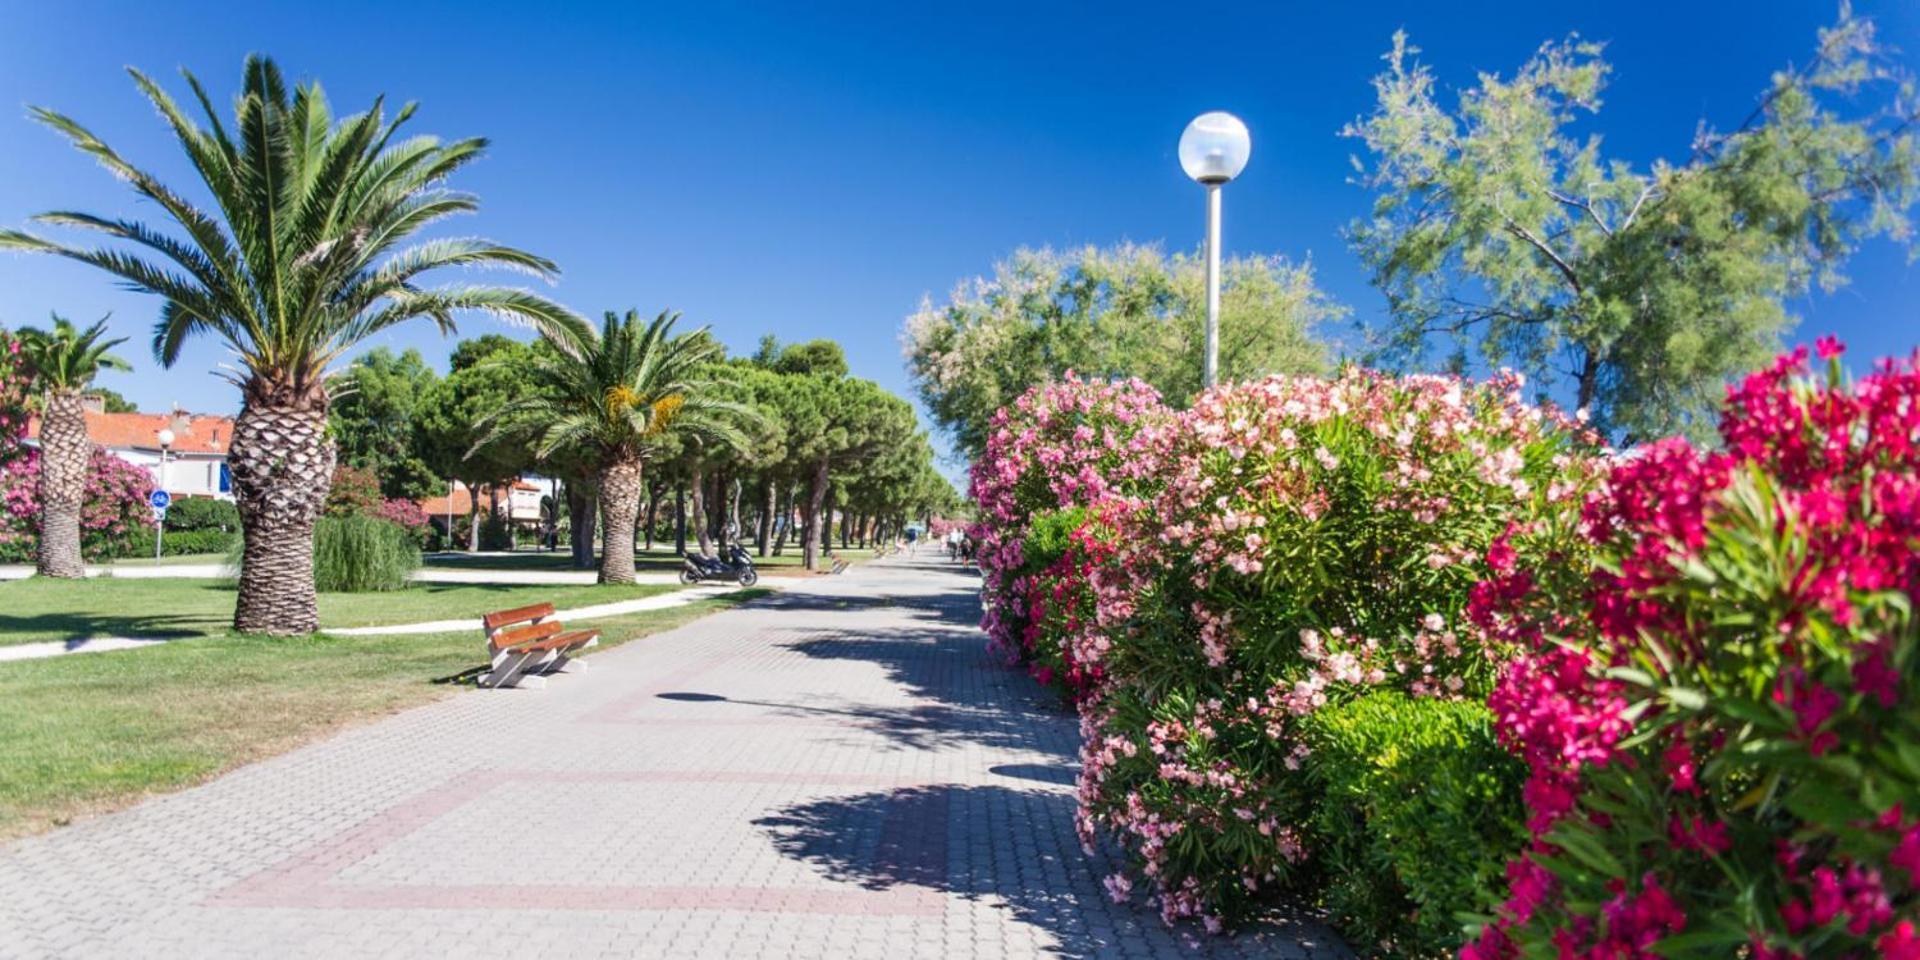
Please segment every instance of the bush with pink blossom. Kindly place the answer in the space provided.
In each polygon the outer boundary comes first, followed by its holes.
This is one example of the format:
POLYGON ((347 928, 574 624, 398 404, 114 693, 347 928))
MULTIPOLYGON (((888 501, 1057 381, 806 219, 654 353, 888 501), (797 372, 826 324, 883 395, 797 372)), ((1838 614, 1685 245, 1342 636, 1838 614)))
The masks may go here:
MULTIPOLYGON (((145 500, 155 481, 150 470, 129 463, 96 446, 92 453, 81 520, 82 552, 86 559, 98 561, 127 556, 146 529, 152 526, 153 515, 145 500)), ((18 456, 0 465, 0 562, 32 562, 40 523, 39 476, 38 448, 28 447, 18 456)))
POLYGON ((1920 591, 1920 371, 1913 362, 1889 363, 1850 386, 1839 373, 1839 344, 1824 340, 1825 378, 1812 377, 1804 348, 1731 389, 1720 427, 1723 450, 1701 451, 1678 439, 1653 444, 1618 465, 1585 507, 1585 535, 1599 555, 1599 569, 1581 589, 1566 589, 1553 566, 1502 556, 1476 599, 1475 619, 1532 644, 1491 693, 1499 736, 1526 764, 1530 846, 1508 864, 1508 897, 1461 956, 1470 960, 1528 957, 1920 958, 1920 648, 1913 608, 1920 591))
POLYGON ((387 498, 369 514, 375 518, 387 521, 403 528, 423 547, 432 533, 430 518, 417 501, 400 498, 387 498))
POLYGON ((29 403, 32 391, 32 379, 22 354, 20 341, 8 331, 0 328, 0 464, 8 463, 21 455, 25 448, 23 443, 30 418, 29 403))
MULTIPOLYGON (((1319 802, 1305 717, 1376 690, 1471 703, 1488 690, 1509 650, 1464 620, 1472 587, 1486 574, 1485 552, 1500 536, 1563 522, 1591 473, 1592 438, 1580 425, 1522 400, 1517 376, 1482 384, 1438 376, 1394 377, 1352 367, 1332 379, 1280 377, 1210 390, 1187 412, 1157 429, 1160 464, 1152 495, 1095 509, 1114 529, 1091 534, 1115 549, 1089 578, 1089 595, 1113 599, 1120 609, 1089 612, 1108 645, 1081 670, 1099 670, 1102 689, 1084 701, 1080 827, 1087 842, 1109 835, 1130 852, 1168 921, 1191 916, 1217 928, 1281 891, 1311 886, 1318 867, 1311 825, 1319 802)), ((1470 904, 1413 904, 1418 909, 1454 911, 1470 904)))
POLYGON ((1216 929, 1279 893, 1307 890, 1386 953, 1431 953, 1459 944, 1454 912, 1491 907, 1501 857, 1523 834, 1497 784, 1462 774, 1459 790, 1420 810, 1458 810, 1471 839, 1406 849, 1444 850, 1459 863, 1392 855, 1390 822, 1403 829, 1412 805, 1362 802, 1329 784, 1354 782, 1314 768, 1316 750, 1341 762, 1380 748, 1382 731, 1425 724, 1457 733, 1401 749, 1395 770, 1467 769, 1496 752, 1482 698, 1514 647, 1511 636, 1467 623, 1466 611, 1490 549, 1531 549, 1569 539, 1585 487, 1596 476, 1594 437, 1579 424, 1522 401, 1516 376, 1481 385, 1450 377, 1398 378, 1352 368, 1331 379, 1281 377, 1213 390, 1178 414, 1139 384, 1096 384, 1075 379, 1034 389, 1000 417, 974 474, 989 634, 1044 682, 1057 684, 1080 704, 1084 742, 1078 823, 1085 842, 1117 841, 1138 871, 1109 878, 1109 891, 1126 897, 1139 878, 1168 921, 1191 916, 1216 929), (1314 892, 1333 863, 1372 857, 1378 897, 1314 892), (1322 709, 1358 701, 1380 695, 1353 723, 1310 723, 1322 709))
POLYGON ((1154 389, 1137 380, 1106 382, 1083 380, 1069 373, 1066 380, 1034 388, 994 417, 984 455, 972 471, 971 492, 981 516, 972 531, 983 582, 984 628, 996 650, 1031 666, 1037 675, 1050 679, 1061 664, 1057 648, 1033 631, 1032 611, 1040 574, 1053 564, 1067 544, 1059 522, 1047 523, 1049 514, 1083 508, 1111 497, 1135 497, 1156 475, 1158 456, 1152 446, 1159 434, 1149 428, 1171 416, 1154 389), (1031 543, 1037 524, 1060 535, 1031 543))

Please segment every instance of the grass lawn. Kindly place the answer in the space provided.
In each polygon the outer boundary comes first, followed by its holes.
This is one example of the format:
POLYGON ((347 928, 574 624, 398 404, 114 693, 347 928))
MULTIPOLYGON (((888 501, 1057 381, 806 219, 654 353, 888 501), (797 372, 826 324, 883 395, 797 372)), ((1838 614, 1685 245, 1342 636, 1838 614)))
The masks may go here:
POLYGON ((213 564, 225 564, 229 558, 225 553, 204 553, 202 554, 182 554, 165 556, 157 560, 151 557, 121 558, 99 565, 110 568, 114 566, 196 565, 213 564))
MULTIPOLYGON (((562 551, 545 552, 529 550, 506 555, 469 555, 458 553, 429 554, 426 563, 428 567, 455 570, 571 570, 569 553, 562 551)), ((684 561, 669 548, 656 547, 652 550, 636 550, 635 565, 638 572, 678 572, 684 561)), ((790 544, 781 556, 752 557, 756 567, 766 573, 798 572, 804 556, 797 546, 790 544)), ((872 559, 873 553, 868 549, 835 550, 835 554, 855 564, 872 559)))
MULTIPOLYGON (((188 787, 239 765, 280 753, 338 729, 463 690, 460 681, 485 663, 475 631, 388 637, 275 639, 221 635, 141 649, 0 664, 0 838, 36 832, 80 816, 130 805, 145 795, 188 787)), ((676 626, 766 591, 742 591, 678 607, 596 620, 607 647, 676 626)), ((0 607, 14 618, 12 584, 0 589, 0 607)), ((342 599, 335 612, 365 595, 342 599)))
MULTIPOLYGON (((225 634, 234 611, 234 589, 221 581, 204 579, 99 579, 76 581, 33 578, 0 583, 0 645, 106 636, 187 637, 225 634)), ((323 629, 478 617, 484 613, 549 600, 563 609, 644 597, 675 590, 678 586, 415 584, 404 590, 385 593, 321 594, 320 610, 323 629)))

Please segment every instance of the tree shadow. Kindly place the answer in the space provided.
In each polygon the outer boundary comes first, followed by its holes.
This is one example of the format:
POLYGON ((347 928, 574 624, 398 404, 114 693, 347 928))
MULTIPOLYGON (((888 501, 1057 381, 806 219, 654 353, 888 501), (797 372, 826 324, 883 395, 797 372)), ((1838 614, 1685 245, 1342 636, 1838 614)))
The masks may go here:
POLYGON ((0 614, 0 636, 29 636, 23 643, 60 642, 71 650, 90 640, 115 637, 162 640, 176 640, 203 637, 225 630, 231 621, 231 613, 201 615, 176 613, 145 615, 105 614, 89 612, 48 612, 29 615, 0 614))
POLYGON ((1009 909, 1014 922, 1040 928, 1051 936, 1051 954, 1077 960, 1116 956, 1351 957, 1339 940, 1315 922, 1284 916, 1229 937, 1205 937, 1187 929, 1168 929, 1138 893, 1128 902, 1114 904, 1099 879, 1117 866, 1104 852, 1088 857, 1081 851, 1073 827, 1074 797, 1064 790, 943 783, 798 803, 754 822, 782 855, 811 865, 830 878, 876 891, 911 885, 1009 909))
POLYGON ((857 626, 828 631, 809 631, 809 636, 783 642, 780 646, 811 658, 865 662, 877 665, 912 698, 926 702, 911 708, 860 708, 874 713, 872 728, 907 747, 929 748, 957 740, 1003 749, 1028 750, 1063 758, 1075 756, 1079 747, 1078 720, 1060 699, 1017 671, 1009 670, 987 650, 980 634, 971 626, 863 629, 857 626))

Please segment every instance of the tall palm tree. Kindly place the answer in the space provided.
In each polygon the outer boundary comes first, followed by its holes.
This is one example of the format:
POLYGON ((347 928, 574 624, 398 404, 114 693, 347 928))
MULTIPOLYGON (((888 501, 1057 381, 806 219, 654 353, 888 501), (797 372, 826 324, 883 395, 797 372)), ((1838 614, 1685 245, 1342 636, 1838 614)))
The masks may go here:
POLYGON ((633 550, 646 466, 669 436, 690 437, 709 444, 743 445, 747 440, 740 425, 759 415, 750 408, 716 397, 708 363, 719 356, 722 347, 702 330, 677 336, 672 331, 678 315, 664 312, 646 323, 635 310, 623 317, 608 311, 598 334, 581 320, 541 323, 541 337, 554 348, 520 370, 530 383, 529 395, 488 416, 477 447, 517 435, 530 437, 541 461, 561 454, 596 465, 595 489, 600 498, 603 546, 598 580, 604 583, 632 583, 635 579, 633 550))
POLYGON ((44 577, 75 578, 84 577, 80 524, 93 445, 88 435, 82 395, 101 369, 130 370, 128 362, 110 351, 126 339, 104 340, 105 320, 100 321, 83 331, 55 313, 52 329, 22 328, 19 333, 22 354, 42 396, 39 479, 40 533, 37 548, 37 572, 44 577))
POLYGON ((335 456, 326 434, 329 365, 366 337, 421 316, 450 333, 457 312, 470 309, 539 323, 572 317, 563 307, 527 291, 489 286, 421 287, 422 274, 447 266, 503 266, 550 278, 557 272, 549 260, 488 241, 463 237, 414 243, 408 239, 447 216, 476 210, 476 198, 446 189, 444 180, 482 154, 484 139, 394 138, 416 109, 408 103, 388 119, 380 98, 365 112, 335 119, 317 82, 288 88, 272 60, 249 56, 229 129, 194 76, 184 75, 207 125, 191 120, 169 94, 141 72, 131 71, 135 83, 163 116, 216 206, 205 211, 128 161, 80 124, 49 109, 32 112, 166 213, 171 225, 164 230, 131 220, 64 211, 42 214, 41 223, 95 230, 121 242, 109 248, 75 247, 19 231, 0 231, 0 247, 55 254, 98 267, 132 287, 164 298, 152 345, 159 360, 170 368, 193 336, 211 336, 235 353, 241 367, 228 378, 241 388, 243 404, 230 441, 229 462, 246 540, 234 624, 241 631, 286 634, 310 633, 319 626, 312 568, 312 527, 326 494, 335 456))

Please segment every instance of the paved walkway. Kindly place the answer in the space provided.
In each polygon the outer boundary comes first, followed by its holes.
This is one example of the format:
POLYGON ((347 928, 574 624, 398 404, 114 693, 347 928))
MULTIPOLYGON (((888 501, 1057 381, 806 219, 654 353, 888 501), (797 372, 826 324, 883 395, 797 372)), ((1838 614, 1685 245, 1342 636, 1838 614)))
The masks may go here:
POLYGON ((0 957, 393 957, 430 956, 936 958, 1223 956, 1345 956, 1320 928, 1307 923, 1187 946, 1144 906, 1110 904, 1072 832, 1075 721, 1026 678, 991 661, 975 628, 977 579, 935 562, 889 561, 799 583, 784 593, 593 657, 593 668, 535 691, 465 692, 131 809, 0 848, 0 957))

